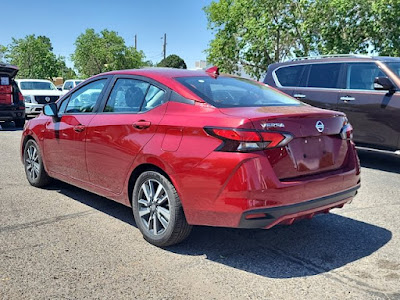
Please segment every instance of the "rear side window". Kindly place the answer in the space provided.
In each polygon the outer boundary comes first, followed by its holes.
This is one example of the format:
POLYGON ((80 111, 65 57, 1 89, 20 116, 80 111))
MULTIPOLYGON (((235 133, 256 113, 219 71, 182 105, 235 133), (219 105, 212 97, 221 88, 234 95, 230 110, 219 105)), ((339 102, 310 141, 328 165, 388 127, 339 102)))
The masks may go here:
POLYGON ((216 78, 209 76, 202 76, 198 77, 186 77, 174 78, 179 82, 189 89, 205 101, 218 108, 229 107, 251 107, 274 106, 297 106, 302 104, 298 101, 261 83, 242 78, 234 77, 228 77, 220 76, 216 78))
POLYGON ((350 89, 369 90, 374 90, 374 81, 375 77, 386 76, 379 68, 375 63, 350 63, 347 67, 346 89, 350 89))
POLYGON ((308 79, 307 87, 326 88, 338 88, 338 82, 341 64, 337 63, 330 63, 328 64, 312 64, 311 66, 310 73, 308 79))
POLYGON ((116 82, 107 102, 104 112, 139 112, 143 103, 145 96, 150 85, 149 83, 140 80, 132 79, 118 79, 116 82))
POLYGON ((285 87, 297 87, 299 86, 306 67, 305 65, 297 65, 299 66, 294 66, 282 67, 276 70, 275 73, 277 77, 280 84, 285 87))

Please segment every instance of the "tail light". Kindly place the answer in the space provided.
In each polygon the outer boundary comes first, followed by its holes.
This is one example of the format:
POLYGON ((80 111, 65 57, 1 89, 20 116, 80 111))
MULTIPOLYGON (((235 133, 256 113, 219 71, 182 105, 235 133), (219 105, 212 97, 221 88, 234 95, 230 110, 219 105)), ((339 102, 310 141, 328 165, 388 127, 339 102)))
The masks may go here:
POLYGON ((272 131, 261 131, 230 128, 222 128, 206 127, 205 130, 208 134, 223 141, 220 147, 217 148, 217 151, 234 152, 242 152, 257 151, 272 148, 285 146, 294 138, 288 133, 272 131))
POLYGON ((18 95, 19 101, 23 102, 24 101, 24 97, 21 92, 18 92, 18 95))
POLYGON ((352 126, 348 123, 344 125, 340 132, 340 135, 342 139, 347 140, 352 140, 353 138, 353 130, 352 126))

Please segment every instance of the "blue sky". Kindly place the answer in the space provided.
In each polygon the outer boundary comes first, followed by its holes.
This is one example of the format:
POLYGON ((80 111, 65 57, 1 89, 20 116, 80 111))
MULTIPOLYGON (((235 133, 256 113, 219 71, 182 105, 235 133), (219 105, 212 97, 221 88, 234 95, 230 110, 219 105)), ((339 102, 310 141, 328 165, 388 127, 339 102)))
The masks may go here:
MULTIPOLYGON (((76 38, 88 28, 93 28, 98 32, 104 29, 114 30, 125 39, 126 45, 134 46, 134 35, 137 34, 139 50, 143 50, 147 59, 157 62, 162 59, 162 36, 167 33, 167 55, 176 54, 184 59, 189 68, 193 67, 196 60, 205 59, 206 55, 204 52, 213 36, 211 31, 207 30, 207 20, 202 8, 209 4, 212 0, 130 0, 99 1, 89 0, 69 0, 63 1, 35 0, 19 0, 18 2, 10 1, 2 1, 1 7, 3 27, 0 32, 0 44, 7 45, 11 42, 12 38, 22 38, 29 34, 44 35, 50 38, 56 55, 61 55, 69 59, 70 54, 74 52, 76 38)), ((67 61, 68 66, 72 66, 71 62, 67 61)))

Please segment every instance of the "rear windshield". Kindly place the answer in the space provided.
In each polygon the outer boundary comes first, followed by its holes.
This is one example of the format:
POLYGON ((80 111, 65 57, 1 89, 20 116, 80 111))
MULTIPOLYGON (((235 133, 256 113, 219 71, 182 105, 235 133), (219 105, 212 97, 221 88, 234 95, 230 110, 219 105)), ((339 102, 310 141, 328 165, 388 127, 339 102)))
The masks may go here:
POLYGON ((21 90, 57 90, 53 83, 49 82, 30 81, 22 81, 24 82, 20 82, 20 86, 21 90))
POLYGON ((263 84, 246 79, 233 77, 226 77, 220 76, 216 78, 208 76, 202 76, 200 77, 180 77, 175 79, 208 103, 218 108, 233 107, 251 107, 274 106, 294 106, 301 105, 300 102, 273 89, 263 84))
POLYGON ((396 73, 396 75, 400 77, 400 62, 386 62, 386 64, 392 71, 396 73))

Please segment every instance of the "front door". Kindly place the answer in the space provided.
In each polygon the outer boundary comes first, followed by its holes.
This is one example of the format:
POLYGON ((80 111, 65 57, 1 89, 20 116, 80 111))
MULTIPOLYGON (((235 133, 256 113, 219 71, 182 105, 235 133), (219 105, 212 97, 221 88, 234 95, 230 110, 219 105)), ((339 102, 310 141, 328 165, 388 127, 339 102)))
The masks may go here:
POLYGON ((367 63, 349 63, 347 66, 346 89, 341 91, 338 103, 338 110, 345 112, 354 129, 354 139, 356 144, 369 146, 387 149, 385 148, 396 150, 398 145, 400 126, 399 118, 400 114, 400 96, 399 92, 392 94, 385 91, 374 90, 374 78, 380 76, 388 76, 374 63, 369 62, 367 63))
POLYGON ((113 88, 104 106, 103 112, 97 114, 91 122, 87 131, 87 141, 86 148, 87 166, 91 183, 118 195, 121 192, 130 170, 135 159, 156 132, 159 123, 164 115, 166 107, 165 101, 167 89, 161 86, 156 86, 148 82, 132 78, 117 78, 113 88))
POLYGON ((86 166, 85 151, 85 146, 88 126, 95 115, 94 109, 104 89, 107 79, 100 79, 83 86, 62 102, 59 109, 60 119, 51 119, 46 123, 44 143, 44 155, 46 158, 46 165, 49 171, 71 178, 83 181, 88 181, 88 175, 86 166))

